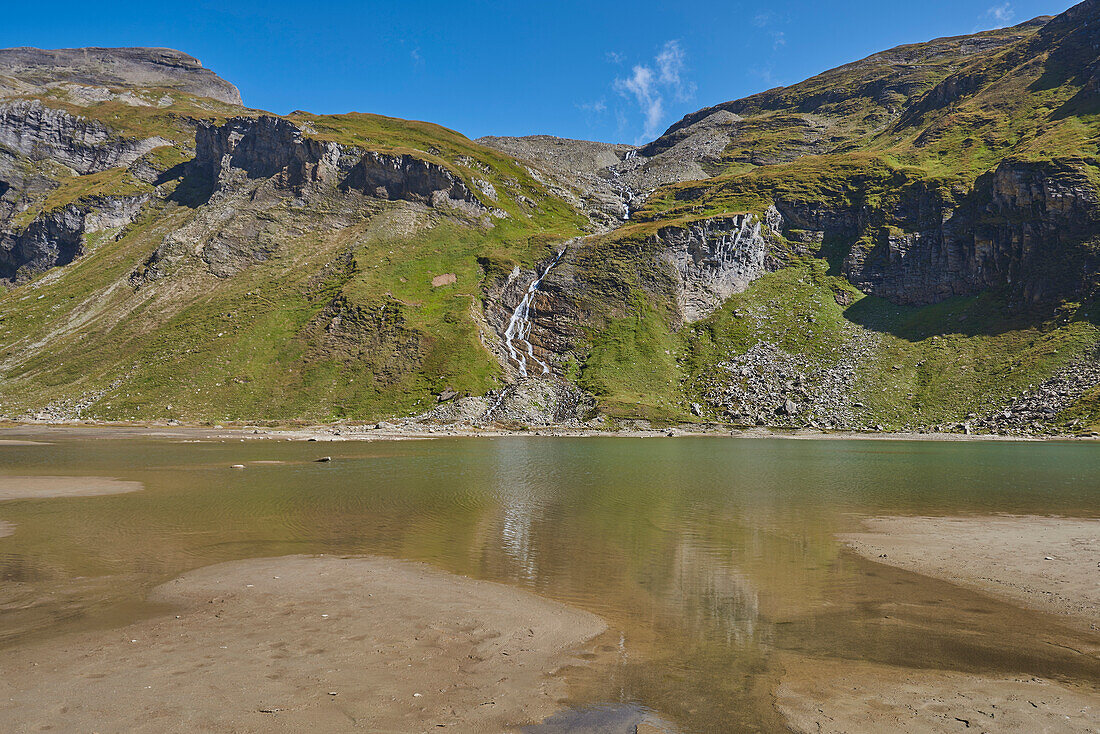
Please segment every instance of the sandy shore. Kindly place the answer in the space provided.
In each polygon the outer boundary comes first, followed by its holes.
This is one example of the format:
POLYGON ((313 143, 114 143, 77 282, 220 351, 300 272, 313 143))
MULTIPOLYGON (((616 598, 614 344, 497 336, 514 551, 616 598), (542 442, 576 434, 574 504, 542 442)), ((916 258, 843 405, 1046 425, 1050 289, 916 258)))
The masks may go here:
POLYGON ((601 619, 510 587, 458 577, 415 563, 378 559, 292 556, 221 564, 192 572, 158 588, 150 599, 171 606, 169 614, 118 630, 81 633, 0 652, 0 732, 23 732, 40 730, 118 732, 206 731, 264 732, 275 731, 507 731, 519 724, 540 721, 557 711, 566 685, 550 673, 575 660, 571 654, 606 629, 601 619))
POLYGON ((998 516, 994 517, 890 517, 867 520, 866 531, 841 537, 856 552, 873 560, 997 595, 1034 609, 1060 615, 1073 625, 1100 630, 1100 519, 998 516))
POLYGON ((881 732, 905 732, 909 734, 954 733, 966 731, 1035 734, 1042 732, 1100 732, 1100 689, 1072 688, 1048 680, 1028 678, 981 677, 965 673, 907 669, 854 661, 805 659, 788 660, 785 678, 776 693, 776 705, 794 731, 806 734, 877 734, 881 732))
POLYGON ((14 533, 15 527, 13 524, 5 522, 0 519, 0 538, 12 535, 14 533))

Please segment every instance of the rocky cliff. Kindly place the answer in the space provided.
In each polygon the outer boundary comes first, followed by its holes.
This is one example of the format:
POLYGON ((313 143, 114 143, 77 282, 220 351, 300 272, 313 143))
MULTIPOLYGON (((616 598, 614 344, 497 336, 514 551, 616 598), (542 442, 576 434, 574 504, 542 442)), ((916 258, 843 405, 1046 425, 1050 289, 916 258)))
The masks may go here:
POLYGON ((868 246, 854 245, 844 263, 844 275, 861 290, 900 303, 925 306, 953 296, 973 295, 991 288, 1009 286, 1028 302, 1036 303, 1093 298, 1098 294, 1100 267, 1098 192, 1080 161, 1054 161, 1047 163, 1004 162, 977 182, 975 189, 956 207, 938 200, 926 191, 915 191, 898 205, 895 227, 886 230, 868 246))

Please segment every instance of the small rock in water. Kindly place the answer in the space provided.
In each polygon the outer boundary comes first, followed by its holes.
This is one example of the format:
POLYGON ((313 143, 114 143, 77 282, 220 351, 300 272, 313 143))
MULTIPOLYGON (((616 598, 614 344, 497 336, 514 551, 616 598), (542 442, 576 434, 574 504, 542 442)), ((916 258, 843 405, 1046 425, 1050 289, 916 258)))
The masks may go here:
POLYGON ((231 468, 238 469, 243 469, 246 467, 242 464, 235 464, 231 466, 231 468))
POLYGON ((327 456, 319 458, 314 462, 317 463, 323 463, 330 462, 332 461, 331 457, 327 456))

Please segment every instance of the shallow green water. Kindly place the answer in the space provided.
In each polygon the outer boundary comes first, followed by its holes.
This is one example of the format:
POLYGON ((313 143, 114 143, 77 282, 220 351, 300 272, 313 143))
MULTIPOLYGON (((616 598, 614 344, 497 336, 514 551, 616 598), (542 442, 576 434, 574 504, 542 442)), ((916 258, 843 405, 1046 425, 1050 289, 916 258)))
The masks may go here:
POLYGON ((453 572, 510 583, 602 614, 612 627, 598 665, 570 676, 576 704, 631 704, 652 708, 687 731, 780 730, 771 696, 784 656, 839 657, 918 667, 1041 675, 1073 681, 1100 680, 1100 664, 1036 636, 1037 625, 1062 640, 1079 633, 1057 629, 1049 619, 937 582, 870 563, 843 551, 834 534, 858 528, 861 517, 888 514, 949 515, 1003 513, 1100 517, 1100 446, 1081 443, 1024 443, 743 440, 726 438, 626 439, 501 438, 369 443, 179 442, 166 439, 79 439, 61 436, 46 446, 0 446, 0 474, 104 476, 144 482, 145 490, 132 495, 0 502, 0 519, 17 524, 15 535, 0 539, 0 645, 83 627, 120 624, 151 612, 141 603, 146 590, 189 569, 229 560, 296 553, 368 553, 428 561, 453 572))

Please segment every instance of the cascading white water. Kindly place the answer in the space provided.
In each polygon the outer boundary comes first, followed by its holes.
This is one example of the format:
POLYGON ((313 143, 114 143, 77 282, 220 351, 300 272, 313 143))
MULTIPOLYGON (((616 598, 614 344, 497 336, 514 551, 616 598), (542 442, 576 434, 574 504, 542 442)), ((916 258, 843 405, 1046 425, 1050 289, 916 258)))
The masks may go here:
POLYGON ((560 261, 567 249, 563 248, 557 256, 531 284, 513 313, 504 335, 506 345, 510 358, 517 364, 521 377, 528 378, 528 359, 542 367, 542 374, 551 374, 549 365, 535 356, 533 346, 529 340, 531 330, 533 325, 530 316, 530 311, 534 296, 545 277, 560 261))
POLYGON ((632 193, 628 185, 623 182, 621 178, 622 171, 620 169, 620 165, 634 161, 637 157, 637 150, 630 150, 626 154, 621 163, 621 164, 609 167, 610 181, 611 185, 621 202, 621 216, 624 221, 629 221, 632 214, 629 203, 632 193))

